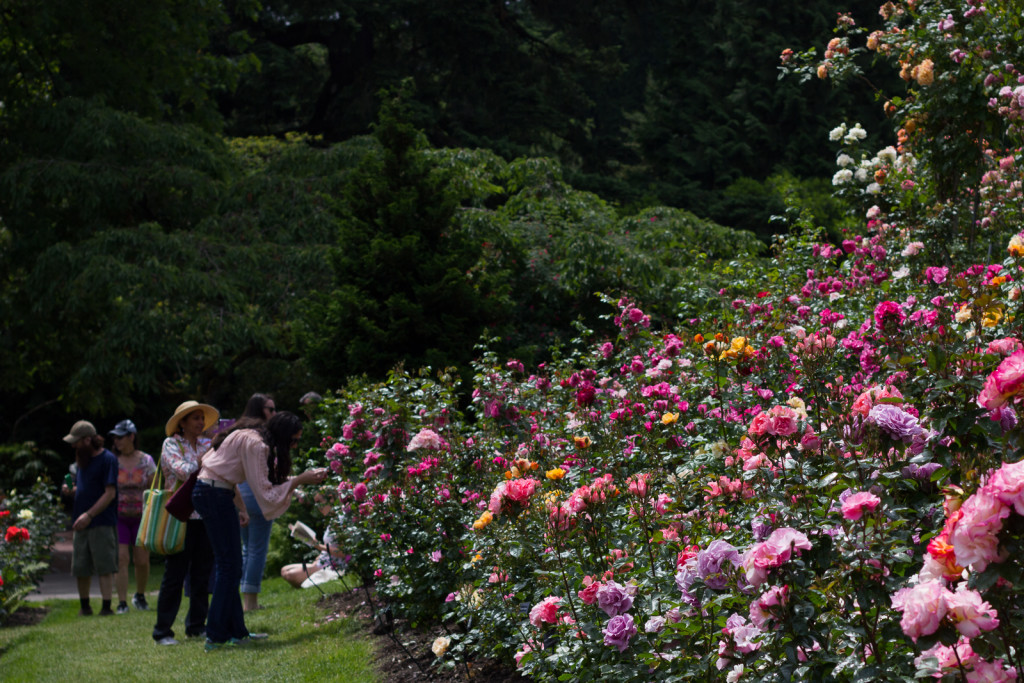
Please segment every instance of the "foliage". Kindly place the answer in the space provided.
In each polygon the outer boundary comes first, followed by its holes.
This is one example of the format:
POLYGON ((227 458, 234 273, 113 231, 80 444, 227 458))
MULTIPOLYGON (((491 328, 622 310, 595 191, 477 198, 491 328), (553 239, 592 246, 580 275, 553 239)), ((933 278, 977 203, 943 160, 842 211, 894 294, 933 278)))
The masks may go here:
POLYGON ((38 581, 48 569, 51 549, 55 533, 63 527, 66 521, 49 484, 40 479, 18 491, 12 489, 7 496, 0 496, 0 528, 3 532, 0 542, 0 624, 22 605, 25 596, 35 588, 38 581))

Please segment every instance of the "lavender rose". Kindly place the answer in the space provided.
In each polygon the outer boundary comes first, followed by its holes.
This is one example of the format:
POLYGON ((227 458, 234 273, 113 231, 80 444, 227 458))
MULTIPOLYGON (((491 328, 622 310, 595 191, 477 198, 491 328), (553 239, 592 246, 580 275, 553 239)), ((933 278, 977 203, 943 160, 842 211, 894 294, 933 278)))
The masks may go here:
POLYGON ((868 422, 875 424, 893 439, 909 444, 924 437, 925 431, 918 423, 918 419, 897 406, 888 404, 880 404, 872 407, 868 415, 868 422))
POLYGON ((736 548, 724 540, 715 540, 705 549, 699 552, 697 556, 697 573, 704 582, 707 587, 719 591, 727 586, 729 577, 722 569, 726 562, 730 563, 734 567, 740 565, 740 557, 736 548))
POLYGON ((626 612, 631 608, 633 601, 632 595, 635 590, 618 584, 614 581, 610 581, 601 586, 597 593, 597 602, 599 607, 611 617, 615 617, 626 612))
POLYGON ((637 632, 632 616, 628 614, 621 614, 611 618, 603 632, 604 634, 604 644, 618 648, 620 653, 625 651, 629 646, 630 640, 637 632))

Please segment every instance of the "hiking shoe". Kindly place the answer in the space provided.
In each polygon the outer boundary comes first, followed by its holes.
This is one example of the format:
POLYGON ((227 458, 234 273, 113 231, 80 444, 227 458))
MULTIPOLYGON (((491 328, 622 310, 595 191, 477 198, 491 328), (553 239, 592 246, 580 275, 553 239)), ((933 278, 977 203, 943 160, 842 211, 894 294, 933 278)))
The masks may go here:
POLYGON ((126 602, 122 601, 118 605, 115 612, 119 615, 122 615, 128 613, 129 609, 126 602))
POLYGON ((104 608, 99 611, 98 615, 101 616, 108 616, 113 615, 116 613, 108 607, 109 608, 104 608))
POLYGON ((93 611, 90 606, 86 606, 81 608, 79 612, 79 616, 93 616, 93 611))
POLYGON ((132 602, 133 606, 138 610, 148 610, 148 604, 144 595, 145 594, 137 593, 133 596, 132 602))
POLYGON ((172 637, 168 636, 155 641, 157 645, 165 646, 178 645, 180 641, 178 641, 172 637))

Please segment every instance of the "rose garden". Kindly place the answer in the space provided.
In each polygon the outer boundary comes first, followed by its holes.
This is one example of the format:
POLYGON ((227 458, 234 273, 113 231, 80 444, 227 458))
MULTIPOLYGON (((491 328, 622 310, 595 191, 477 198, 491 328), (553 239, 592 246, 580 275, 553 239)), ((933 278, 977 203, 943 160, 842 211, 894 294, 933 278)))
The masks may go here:
MULTIPOLYGON (((1018 402, 1024 394, 1024 152, 1024 20, 1015 1, 918 2, 883 4, 884 31, 862 32, 855 17, 841 14, 828 50, 782 53, 784 78, 835 79, 837 88, 859 77, 864 60, 877 60, 900 72, 907 91, 881 100, 893 129, 872 132, 849 120, 820 136, 837 151, 833 187, 860 227, 831 235, 795 202, 770 254, 705 265, 675 290, 679 315, 657 323, 628 291, 600 295, 617 335, 607 339, 580 325, 577 338, 534 367, 496 354, 484 338, 469 387, 451 370, 396 368, 385 382, 356 381, 328 396, 313 417, 319 443, 307 456, 334 473, 317 495, 348 559, 348 572, 373 590, 378 623, 441 627, 432 665, 444 671, 489 658, 505 661, 531 680, 1009 681, 1024 678, 1024 466, 1018 402)), ((15 605, 46 559, 42 540, 53 532, 45 492, 22 491, 9 498, 0 550, 0 604, 15 605)))

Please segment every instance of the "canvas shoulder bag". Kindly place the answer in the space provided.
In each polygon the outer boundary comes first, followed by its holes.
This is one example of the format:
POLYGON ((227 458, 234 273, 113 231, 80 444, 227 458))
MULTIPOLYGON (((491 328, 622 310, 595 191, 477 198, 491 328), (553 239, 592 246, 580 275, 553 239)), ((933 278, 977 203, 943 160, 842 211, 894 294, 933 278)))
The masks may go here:
POLYGON ((164 506, 174 493, 163 489, 162 467, 159 462, 151 483, 151 487, 143 492, 143 509, 136 544, 145 547, 151 552, 163 555, 171 555, 182 551, 184 547, 186 524, 170 514, 164 506))

